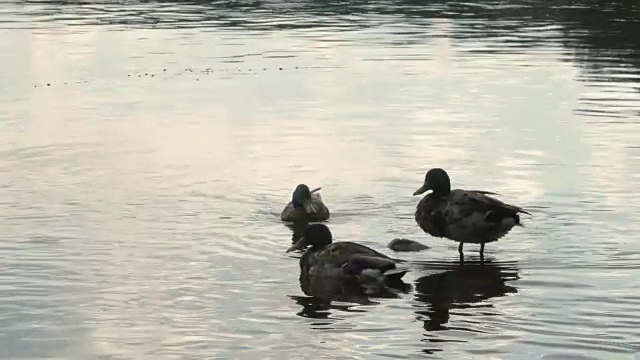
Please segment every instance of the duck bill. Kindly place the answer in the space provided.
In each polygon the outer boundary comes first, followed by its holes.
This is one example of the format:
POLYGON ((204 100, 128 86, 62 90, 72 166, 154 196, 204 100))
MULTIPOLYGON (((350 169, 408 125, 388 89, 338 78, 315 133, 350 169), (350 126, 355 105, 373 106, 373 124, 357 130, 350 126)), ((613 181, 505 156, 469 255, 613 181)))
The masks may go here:
POLYGON ((317 211, 317 210, 311 199, 308 199, 304 201, 303 205, 306 212, 310 214, 312 213, 316 213, 317 211))
POLYGON ((425 183, 412 194, 415 195, 413 196, 422 194, 429 190, 430 190, 427 185, 426 183, 425 183))
POLYGON ((291 252, 295 250, 300 250, 305 248, 307 244, 306 243, 306 239, 303 237, 301 237, 297 242, 287 249, 285 253, 287 253, 291 252))

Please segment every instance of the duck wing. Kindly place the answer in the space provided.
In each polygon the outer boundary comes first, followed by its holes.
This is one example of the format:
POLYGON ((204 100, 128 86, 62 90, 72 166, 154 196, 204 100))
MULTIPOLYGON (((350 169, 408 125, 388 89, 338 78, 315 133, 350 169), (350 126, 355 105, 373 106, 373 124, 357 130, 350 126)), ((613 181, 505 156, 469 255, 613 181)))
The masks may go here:
POLYGON ((311 194, 311 200, 305 203, 305 210, 310 217, 310 221, 322 221, 326 220, 330 217, 330 213, 327 207, 323 202, 322 198, 320 194, 316 192, 311 194))
POLYGON ((343 268, 346 275, 356 275, 360 273, 366 269, 373 269, 378 270, 382 273, 396 268, 396 262, 388 258, 384 258, 376 256, 372 256, 356 254, 350 257, 347 263, 343 264, 343 268))
POLYGON ((345 275, 351 276, 354 275, 359 275, 368 270, 375 270, 381 275, 388 277, 401 278, 409 269, 398 269, 396 260, 363 245, 351 242, 338 242, 332 244, 318 255, 318 260, 337 266, 341 267, 345 275))
POLYGON ((322 250, 315 256, 317 260, 340 267, 348 263, 353 257, 367 257, 385 259, 393 262, 393 260, 387 256, 376 251, 366 246, 352 242, 345 241, 343 242, 339 242, 333 243, 322 250))
POLYGON ((450 220, 458 220, 472 216, 475 212, 485 215, 489 213, 494 213, 496 218, 502 218, 515 215, 520 212, 530 214, 520 207, 508 204, 488 195, 490 194, 495 195, 496 193, 486 191, 472 190, 461 190, 457 189, 452 191, 448 199, 446 211, 451 213, 450 220))
POLYGON ((326 211, 326 207, 324 204, 320 193, 313 193, 311 196, 311 200, 309 204, 309 205, 312 208, 306 209, 308 213, 320 213, 326 211))
POLYGON ((519 212, 530 214, 518 206, 507 204, 490 196, 484 191, 475 191, 453 190, 448 197, 446 204, 439 215, 445 225, 448 237, 459 238, 474 235, 486 234, 489 238, 498 238, 504 235, 509 229, 515 225, 520 225, 519 212))

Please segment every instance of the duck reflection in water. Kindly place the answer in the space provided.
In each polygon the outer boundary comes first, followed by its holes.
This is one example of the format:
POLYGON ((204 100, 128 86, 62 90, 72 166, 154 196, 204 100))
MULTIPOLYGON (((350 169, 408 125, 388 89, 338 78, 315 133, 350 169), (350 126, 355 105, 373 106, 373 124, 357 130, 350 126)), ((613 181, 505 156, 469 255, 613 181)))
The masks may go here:
POLYGON ((294 244, 300 240, 303 236, 307 227, 311 224, 310 223, 306 221, 301 221, 303 222, 299 222, 285 223, 285 226, 289 228, 292 232, 292 238, 291 236, 292 244, 294 244))
MULTIPOLYGON (((484 309, 472 315, 483 316, 491 316, 487 308, 493 308, 492 304, 473 305, 494 298, 517 292, 517 288, 506 284, 507 281, 519 279, 515 263, 505 263, 499 264, 486 261, 484 263, 476 262, 440 264, 433 264, 427 267, 436 271, 444 265, 446 271, 420 277, 416 281, 416 291, 415 300, 424 304, 416 305, 421 308, 415 312, 419 319, 424 322, 424 330, 431 331, 445 330, 454 328, 445 326, 450 320, 451 311, 462 309, 477 308, 484 309)), ((475 330, 458 328, 460 330, 475 330)))
POLYGON ((334 278, 322 277, 314 278, 311 280, 307 273, 301 271, 299 278, 300 287, 302 291, 306 296, 290 296, 295 302, 304 308, 296 314, 303 317, 322 319, 338 319, 330 317, 332 309, 342 312, 364 312, 367 310, 354 308, 357 305, 375 305, 379 304, 374 298, 398 298, 400 293, 407 293, 412 290, 412 285, 399 280, 394 283, 392 287, 386 287, 381 291, 375 294, 367 294, 359 287, 334 278))
POLYGON ((315 319, 332 320, 330 323, 318 323, 314 325, 329 325, 333 323, 333 320, 342 320, 336 316, 332 316, 332 311, 349 312, 357 313, 358 312, 364 312, 367 310, 355 308, 357 304, 366 305, 375 304, 364 297, 360 299, 355 297, 349 301, 343 301, 350 304, 337 303, 335 300, 329 300, 313 296, 288 296, 303 308, 300 311, 296 313, 298 316, 315 319))

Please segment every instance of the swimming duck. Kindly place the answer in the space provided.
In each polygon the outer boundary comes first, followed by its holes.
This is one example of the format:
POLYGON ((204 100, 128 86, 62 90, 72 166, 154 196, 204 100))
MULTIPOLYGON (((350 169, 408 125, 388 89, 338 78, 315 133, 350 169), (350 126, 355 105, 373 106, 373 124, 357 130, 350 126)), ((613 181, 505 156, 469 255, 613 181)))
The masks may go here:
POLYGON ((286 205, 281 214, 281 221, 325 221, 330 217, 330 213, 318 192, 321 188, 319 187, 310 191, 308 186, 304 184, 299 184, 293 192, 291 201, 286 205))
POLYGON ((463 258, 463 243, 470 243, 480 244, 480 252, 481 260, 484 260, 484 244, 496 241, 505 235, 516 225, 521 226, 519 213, 531 214, 517 206, 510 205, 489 196, 498 194, 489 191, 451 189, 450 179, 446 171, 440 168, 433 168, 427 172, 422 186, 414 192, 414 196, 432 189, 432 192, 423 197, 417 206, 415 214, 415 220, 423 231, 435 237, 444 237, 460 243, 458 249, 461 262, 463 258))
POLYGON ((301 277, 310 282, 330 279, 360 286, 368 294, 384 292, 387 285, 392 285, 401 281, 400 279, 407 273, 409 269, 397 268, 395 260, 368 247, 352 242, 347 241, 332 243, 332 233, 325 224, 311 224, 306 229, 303 237, 285 252, 304 249, 310 246, 302 256, 299 261, 301 273, 301 277))

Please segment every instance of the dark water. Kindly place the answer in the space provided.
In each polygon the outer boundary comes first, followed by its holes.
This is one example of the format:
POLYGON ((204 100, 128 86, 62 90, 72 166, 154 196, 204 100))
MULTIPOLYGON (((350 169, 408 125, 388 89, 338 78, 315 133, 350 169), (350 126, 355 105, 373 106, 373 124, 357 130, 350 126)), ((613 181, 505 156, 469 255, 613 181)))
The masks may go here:
POLYGON ((640 350, 640 84, 640 6, 634 1, 449 1, 265 1, 261 2, 149 1, 3 1, 0 6, 0 356, 4 358, 115 359, 279 359, 283 358, 358 359, 434 357, 452 359, 632 359, 640 350), (299 286, 297 258, 284 255, 292 234, 277 218, 297 182, 323 187, 322 194, 333 213, 330 226, 337 240, 356 240, 389 254, 386 244, 395 237, 408 237, 432 246, 428 252, 396 255, 412 261, 413 271, 404 278, 414 289, 395 297, 329 302, 305 295, 299 286), (488 265, 477 265, 477 247, 467 246, 468 263, 459 267, 454 243, 424 235, 412 219, 418 197, 411 197, 429 166, 447 167, 456 186, 495 190, 507 201, 530 208, 534 215, 500 242, 486 246, 488 265))

